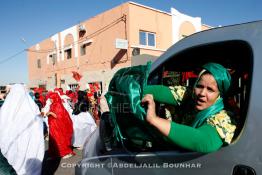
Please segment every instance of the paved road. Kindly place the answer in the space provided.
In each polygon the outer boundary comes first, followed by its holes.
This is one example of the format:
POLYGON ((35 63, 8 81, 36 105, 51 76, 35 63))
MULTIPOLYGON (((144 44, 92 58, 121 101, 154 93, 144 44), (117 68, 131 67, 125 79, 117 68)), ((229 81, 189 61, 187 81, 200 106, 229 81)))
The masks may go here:
MULTIPOLYGON (((53 160, 47 159, 48 156, 46 151, 43 163, 42 171, 42 175, 74 175, 75 173, 75 169, 74 165, 76 165, 82 158, 82 151, 75 149, 74 148, 74 153, 75 151, 76 155, 67 159, 51 159, 53 160)), ((45 147, 47 151, 48 146, 48 142, 45 142, 45 147)))

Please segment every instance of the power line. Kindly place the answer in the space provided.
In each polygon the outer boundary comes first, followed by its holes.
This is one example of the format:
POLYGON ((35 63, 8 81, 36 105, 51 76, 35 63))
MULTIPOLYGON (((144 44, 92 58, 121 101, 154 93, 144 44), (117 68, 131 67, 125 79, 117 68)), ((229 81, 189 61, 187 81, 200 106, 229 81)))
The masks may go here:
POLYGON ((13 55, 1 60, 0 63, 1 64, 5 63, 5 62, 9 61, 27 50, 24 49, 20 51, 13 55))
MULTIPOLYGON (((126 22, 126 15, 123 15, 123 16, 119 18, 105 26, 90 34, 84 37, 84 38, 88 39, 86 38, 92 38, 101 33, 105 31, 118 23, 122 21, 126 22)), ((5 63, 5 62, 9 61, 22 53, 26 51, 31 52, 42 53, 46 53, 54 51, 54 49, 42 50, 37 50, 39 51, 35 50, 28 49, 24 49, 11 56, 1 60, 0 63, 1 64, 5 63)), ((83 38, 82 40, 77 40, 77 41, 70 44, 74 45, 77 43, 79 43, 83 42, 83 38)), ((60 51, 64 49, 65 48, 58 48, 59 51, 60 49, 60 51)), ((25 41, 24 37, 23 39, 22 37, 22 41, 25 41)))
MULTIPOLYGON (((71 43, 68 43, 73 46, 77 44, 81 43, 85 41, 85 39, 90 39, 96 36, 112 27, 120 22, 122 22, 122 20, 125 24, 126 22, 126 17, 125 13, 124 15, 119 18, 118 18, 110 23, 97 30, 81 39, 78 40, 71 43)), ((28 52, 43 53, 47 53, 54 52, 56 49, 50 49, 44 50, 46 49, 37 50, 27 49, 28 52)), ((67 47, 65 46, 63 47, 58 48, 57 47, 57 51, 61 51, 65 48, 67 47)))

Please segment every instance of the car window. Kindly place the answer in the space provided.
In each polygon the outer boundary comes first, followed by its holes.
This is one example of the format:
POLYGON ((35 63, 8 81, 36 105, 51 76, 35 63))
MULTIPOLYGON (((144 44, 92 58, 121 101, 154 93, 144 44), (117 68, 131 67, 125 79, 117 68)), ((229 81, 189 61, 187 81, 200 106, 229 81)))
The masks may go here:
MULTIPOLYGON (((187 86, 192 88, 196 80, 202 65, 209 62, 215 62, 221 64, 228 69, 232 78, 231 87, 225 99, 224 100, 225 108, 229 113, 234 122, 236 123, 237 129, 234 136, 234 142, 241 138, 240 133, 244 132, 243 127, 245 123, 248 109, 250 89, 253 65, 253 59, 252 50, 247 42, 236 40, 234 41, 227 41, 214 43, 210 44, 202 45, 184 50, 178 53, 174 53, 172 57, 168 59, 151 72, 148 83, 152 85, 159 84, 170 86, 180 85, 187 86)), ((165 104, 158 104, 158 113, 161 117, 164 113, 165 104)))

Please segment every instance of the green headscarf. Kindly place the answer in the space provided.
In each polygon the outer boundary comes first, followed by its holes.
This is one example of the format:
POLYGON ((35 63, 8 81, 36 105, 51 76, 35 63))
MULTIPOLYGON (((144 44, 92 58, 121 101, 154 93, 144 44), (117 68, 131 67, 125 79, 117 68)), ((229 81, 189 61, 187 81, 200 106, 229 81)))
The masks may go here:
MULTIPOLYGON (((209 63, 204 65, 203 64, 202 68, 212 74, 217 83, 217 84, 220 94, 217 100, 214 104, 207 108, 203 110, 198 112, 194 121, 192 125, 192 127, 196 128, 200 126, 209 118, 213 115, 219 112, 223 109, 224 109, 223 98, 230 86, 231 82, 231 77, 228 71, 222 65, 215 63, 209 63)), ((201 73, 194 86, 195 87, 200 79, 201 75, 201 73)))

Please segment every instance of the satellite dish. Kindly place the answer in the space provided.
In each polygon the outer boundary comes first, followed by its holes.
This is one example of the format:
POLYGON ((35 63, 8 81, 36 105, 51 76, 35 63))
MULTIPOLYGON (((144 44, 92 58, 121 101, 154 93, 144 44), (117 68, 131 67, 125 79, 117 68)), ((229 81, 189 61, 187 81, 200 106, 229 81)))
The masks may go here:
POLYGON ((132 52, 132 56, 135 56, 140 55, 140 48, 134 48, 132 52))
POLYGON ((83 37, 85 35, 86 31, 85 26, 81 24, 79 26, 79 37, 83 37))
POLYGON ((81 32, 86 31, 85 26, 81 24, 80 23, 79 28, 80 33, 81 31, 83 31, 81 32))

